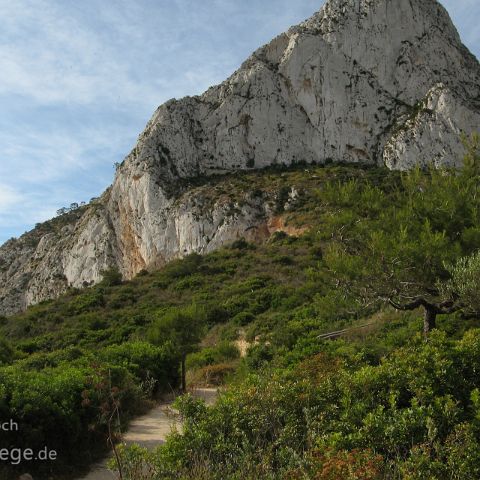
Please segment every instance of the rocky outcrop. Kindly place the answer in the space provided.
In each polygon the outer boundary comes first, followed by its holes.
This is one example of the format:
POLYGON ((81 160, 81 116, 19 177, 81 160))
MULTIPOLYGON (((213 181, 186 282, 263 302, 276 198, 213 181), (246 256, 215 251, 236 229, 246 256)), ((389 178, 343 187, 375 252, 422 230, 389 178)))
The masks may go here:
POLYGON ((436 84, 427 94, 424 99, 418 102, 411 112, 399 118, 392 129, 390 137, 384 148, 383 157, 385 164, 392 169, 410 169, 416 165, 425 166, 432 164, 438 167, 442 165, 458 166, 465 154, 464 135, 480 130, 478 109, 472 109, 470 104, 461 96, 443 84, 436 84))
POLYGON ((397 169, 406 169, 418 164, 460 165, 463 153, 461 135, 480 129, 480 65, 463 45, 446 11, 436 0, 329 0, 318 13, 258 50, 225 83, 211 88, 201 96, 169 101, 155 112, 131 153, 119 167, 112 187, 78 219, 46 235, 29 247, 22 239, 0 247, 0 311, 8 313, 59 293, 69 285, 78 287, 99 280, 103 269, 115 264, 128 279, 144 268, 154 268, 190 252, 207 252, 241 236, 256 240, 268 236, 273 214, 267 200, 246 192, 241 202, 233 205, 222 198, 210 199, 206 193, 189 188, 189 180, 240 170, 260 169, 272 165, 289 165, 300 162, 323 163, 332 161, 384 165, 397 169))
MULTIPOLYGON (((284 231, 290 234, 299 234, 304 231, 287 225, 275 212, 278 201, 278 192, 245 192, 236 198, 227 192, 212 194, 210 186, 188 189, 177 197, 165 201, 159 205, 150 197, 151 192, 127 207, 117 203, 107 194, 94 204, 89 206, 82 213, 62 216, 48 223, 47 233, 32 231, 17 240, 10 240, 0 248, 0 303, 3 314, 11 314, 43 300, 57 296, 65 291, 68 287, 81 288, 101 280, 103 271, 113 267, 119 267, 125 278, 131 278, 141 270, 159 268, 169 261, 194 252, 207 253, 242 237, 251 242, 258 242, 268 239, 274 232, 284 231)), ((287 211, 297 198, 298 192, 292 189, 281 209, 287 211)))

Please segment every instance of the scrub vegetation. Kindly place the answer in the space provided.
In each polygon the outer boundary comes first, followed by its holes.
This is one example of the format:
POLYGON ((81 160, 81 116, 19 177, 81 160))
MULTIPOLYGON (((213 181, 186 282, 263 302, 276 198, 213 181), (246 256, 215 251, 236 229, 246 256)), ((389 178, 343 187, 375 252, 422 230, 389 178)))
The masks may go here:
POLYGON ((13 418, 21 427, 19 432, 0 432, 0 443, 34 448, 46 445, 58 451, 58 463, 33 465, 41 479, 55 473, 75 472, 93 459, 108 436, 112 412, 118 410, 123 423, 162 392, 182 388, 182 371, 190 383, 222 385, 217 405, 209 407, 186 394, 176 401, 184 420, 184 432, 172 434, 166 443, 151 453, 138 447, 120 451, 125 479, 138 480, 142 470, 145 480, 176 479, 446 479, 480 478, 480 198, 478 141, 473 140, 463 171, 417 170, 406 173, 348 166, 307 167, 242 174, 215 180, 211 187, 234 196, 236 191, 278 192, 277 212, 287 226, 307 228, 297 237, 279 231, 261 246, 240 240, 206 256, 193 254, 154 273, 142 272, 132 281, 122 283, 115 271, 105 272, 103 283, 83 290, 72 289, 60 298, 31 307, 25 313, 0 320, 0 418, 13 418), (287 202, 292 188, 299 193, 293 202, 287 202), (248 346, 243 356, 241 344, 248 346))

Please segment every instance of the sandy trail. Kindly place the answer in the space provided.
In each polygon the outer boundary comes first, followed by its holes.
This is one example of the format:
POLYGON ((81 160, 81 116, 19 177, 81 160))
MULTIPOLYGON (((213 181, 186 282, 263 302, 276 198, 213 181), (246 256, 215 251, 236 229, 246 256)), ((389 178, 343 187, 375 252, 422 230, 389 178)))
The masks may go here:
MULTIPOLYGON (((177 418, 171 409, 169 403, 165 403, 157 406, 145 415, 134 420, 130 424, 128 430, 122 438, 127 445, 135 443, 147 448, 152 449, 165 442, 166 437, 175 427, 179 427, 177 418)), ((116 476, 106 468, 108 457, 102 461, 94 465, 86 476, 77 478, 77 480, 116 480, 116 476)), ((217 390, 212 388, 204 388, 200 389, 196 389, 191 392, 195 397, 204 399, 207 405, 212 405, 215 401, 217 390)))

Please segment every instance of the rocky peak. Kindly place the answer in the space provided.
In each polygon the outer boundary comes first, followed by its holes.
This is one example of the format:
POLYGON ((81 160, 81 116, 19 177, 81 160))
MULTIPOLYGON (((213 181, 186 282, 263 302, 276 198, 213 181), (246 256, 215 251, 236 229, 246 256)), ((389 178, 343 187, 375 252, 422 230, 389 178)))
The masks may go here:
MULTIPOLYGON (((159 108, 148 125, 132 155, 135 163, 140 157, 143 162, 164 163, 163 184, 166 193, 177 178, 235 170, 241 168, 260 168, 275 163, 287 164, 301 160, 321 163, 328 159, 394 165, 402 169, 402 158, 392 159, 384 151, 393 127, 421 103, 434 86, 441 83, 450 90, 453 97, 478 110, 480 94, 480 71, 478 62, 462 44, 446 10, 436 0, 330 0, 312 18, 283 34, 255 52, 226 82, 210 89, 203 95, 170 102, 159 108)), ((459 143, 449 139, 453 144, 437 162, 455 163, 461 156, 459 143)), ((462 131, 469 131, 473 125, 457 123, 452 133, 455 137, 462 131)), ((428 163, 428 148, 418 163, 428 163)))
POLYGON ((320 35, 327 42, 377 77, 382 85, 386 86, 390 92, 406 101, 411 101, 418 96, 418 80, 421 75, 430 81, 448 83, 457 71, 463 75, 462 79, 452 82, 452 87, 468 91, 469 96, 478 97, 479 91, 478 62, 463 45, 457 31, 444 7, 437 0, 329 0, 319 12, 295 29, 299 32, 320 35))
POLYGON ((478 61, 463 45, 445 9, 436 0, 330 0, 313 17, 284 33, 256 51, 230 78, 199 96, 169 101, 157 109, 131 152, 118 169, 113 184, 105 195, 65 228, 49 232, 41 241, 30 243, 22 239, 0 247, 0 315, 63 292, 69 285, 79 287, 99 280, 101 270, 116 265, 128 279, 144 268, 157 268, 170 260, 192 252, 207 252, 240 237, 258 241, 268 236, 273 214, 267 198, 246 196, 234 209, 222 196, 206 203, 206 194, 189 188, 190 180, 217 174, 304 162, 321 164, 332 161, 382 165, 397 169, 406 169, 416 165, 437 164, 460 165, 464 151, 460 136, 480 129, 480 67, 478 61))

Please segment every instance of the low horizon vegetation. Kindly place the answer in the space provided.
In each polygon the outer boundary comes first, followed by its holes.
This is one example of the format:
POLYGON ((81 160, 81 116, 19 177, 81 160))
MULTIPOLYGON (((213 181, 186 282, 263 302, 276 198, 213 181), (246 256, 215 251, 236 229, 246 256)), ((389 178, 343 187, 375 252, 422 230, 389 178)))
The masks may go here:
MULTIPOLYGON (((163 391, 181 387, 182 371, 189 370, 194 381, 228 382, 228 389, 211 409, 185 395, 177 403, 186 423, 183 433, 174 434, 157 451, 127 450, 122 453, 126 473, 146 464, 153 473, 145 480, 176 479, 363 479, 478 478, 480 471, 479 378, 480 306, 480 199, 477 143, 461 172, 446 169, 403 172, 348 166, 307 167, 255 176, 247 173, 223 180, 241 189, 274 189, 280 199, 282 189, 295 187, 300 197, 285 211, 279 199, 278 212, 289 225, 310 227, 298 238, 277 231, 266 243, 254 245, 241 240, 205 256, 193 254, 154 273, 143 272, 130 282, 120 282, 113 272, 106 272, 104 282, 83 290, 71 289, 62 297, 29 308, 26 312, 0 320, 0 418, 13 418, 26 427, 14 440, 17 445, 52 444, 60 450, 57 465, 36 466, 40 479, 90 462, 106 434, 109 412, 118 404, 125 420, 136 413, 137 405, 163 391), (250 344, 245 358, 239 358, 238 339, 250 344), (325 340, 324 333, 347 330, 341 338, 325 340)), ((1 444, 12 439, 0 431, 1 444)))

